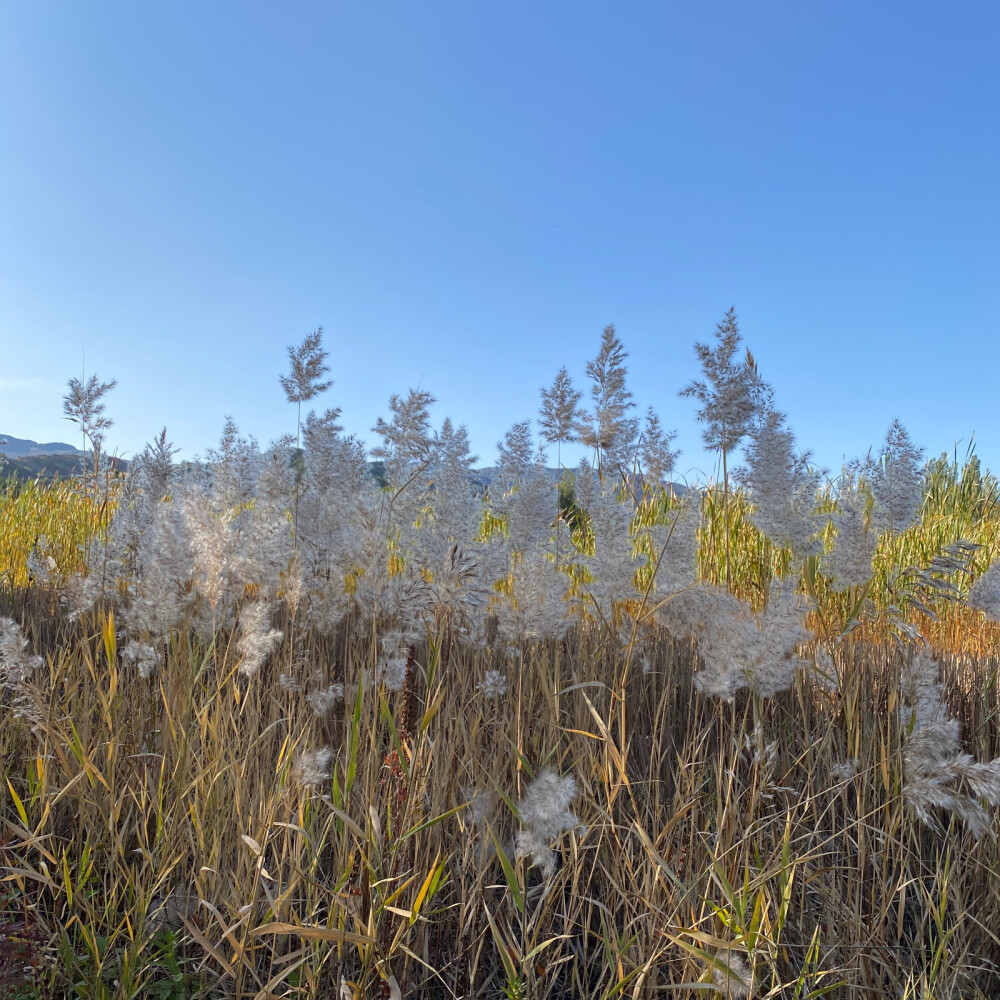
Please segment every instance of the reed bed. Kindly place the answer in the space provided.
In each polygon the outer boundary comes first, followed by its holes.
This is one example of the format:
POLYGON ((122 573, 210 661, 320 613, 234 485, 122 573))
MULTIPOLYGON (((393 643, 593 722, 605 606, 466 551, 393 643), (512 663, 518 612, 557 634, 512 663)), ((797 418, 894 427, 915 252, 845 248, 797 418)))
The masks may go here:
POLYGON ((564 368, 544 397, 542 428, 549 444, 582 437, 598 455, 556 486, 540 461, 527 421, 514 425, 501 444, 497 479, 484 496, 470 489, 468 439, 448 421, 431 433, 427 392, 392 397, 374 450, 340 434, 336 411, 301 416, 301 404, 328 388, 320 331, 289 352, 292 373, 280 381, 297 413, 297 432, 263 451, 229 422, 205 469, 177 470, 164 432, 122 479, 100 478, 106 382, 71 380, 65 407, 93 448, 93 471, 81 483, 7 487, 0 508, 0 998, 291 997, 559 1000, 697 996, 933 1000, 1000 997, 1000 872, 995 814, 1000 805, 998 488, 974 459, 924 463, 897 422, 881 453, 828 484, 799 456, 750 354, 737 363, 738 326, 731 309, 717 329, 718 346, 697 345, 707 380, 688 386, 727 477, 679 499, 663 487, 676 453, 651 410, 639 436, 613 326, 588 370, 595 410, 584 414, 564 368), (730 483, 726 461, 748 436, 745 484, 730 483), (626 472, 640 458, 656 476, 626 472))
POLYGON ((109 479, 103 496, 96 498, 74 481, 46 482, 38 479, 22 482, 11 479, 0 483, 0 576, 7 587, 22 588, 27 587, 31 573, 29 564, 33 551, 37 554, 40 543, 60 573, 66 575, 83 572, 86 567, 86 554, 91 540, 107 522, 113 509, 115 483, 109 479))
MULTIPOLYGON (((49 589, 7 589, 0 615, 16 619, 45 663, 28 692, 36 701, 17 717, 8 705, 2 720, 4 978, 11 995, 146 996, 418 996, 685 996, 714 983, 733 995, 778 996, 994 996, 1000 989, 1000 943, 993 931, 1000 892, 996 839, 973 839, 952 819, 943 838, 908 817, 901 795, 900 730, 894 723, 900 655, 894 646, 858 641, 843 647, 842 690, 825 693, 800 672, 792 690, 765 699, 743 691, 728 705, 694 689, 695 649, 661 633, 638 655, 597 628, 582 626, 564 640, 472 653, 442 635, 413 646, 403 691, 370 683, 377 655, 372 623, 351 618, 330 638, 303 631, 284 610, 274 622, 288 638, 255 678, 241 678, 234 634, 204 646, 182 629, 152 679, 123 664, 112 612, 99 610, 70 622, 49 589), (544 768, 574 779, 576 826, 558 838, 556 873, 546 880, 526 860, 509 861, 518 801, 544 768), (304 667, 345 694, 322 714, 280 679, 304 667), (488 670, 503 673, 507 692, 490 697, 482 688, 488 670), (309 759, 315 746, 329 747, 329 759, 309 759)), ((1000 756, 996 656, 966 655, 963 648, 945 658, 949 704, 981 759, 1000 756)))

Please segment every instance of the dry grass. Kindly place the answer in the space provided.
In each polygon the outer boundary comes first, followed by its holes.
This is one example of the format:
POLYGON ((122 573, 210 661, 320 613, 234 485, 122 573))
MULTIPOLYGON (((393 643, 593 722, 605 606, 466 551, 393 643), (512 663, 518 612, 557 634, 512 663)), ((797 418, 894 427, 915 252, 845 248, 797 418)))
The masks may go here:
MULTIPOLYGON (((374 685, 375 629, 370 621, 348 621, 334 638, 314 636, 284 617, 284 645, 251 680, 239 675, 236 642, 223 633, 207 648, 182 631, 155 677, 145 680, 122 662, 113 619, 105 609, 69 622, 53 596, 12 575, 0 598, 0 614, 17 620, 44 661, 24 703, 14 706, 9 689, 0 719, 0 934, 0 995, 101 997, 286 996, 542 997, 696 997, 746 964, 755 997, 987 997, 1000 995, 1000 863, 995 839, 973 840, 955 820, 942 838, 914 822, 903 807, 896 704, 899 663, 894 647, 857 632, 843 645, 840 693, 826 693, 800 674, 792 690, 764 701, 744 692, 730 705, 703 697, 693 689, 694 650, 661 634, 645 652, 649 671, 599 629, 580 628, 563 642, 526 645, 511 659, 460 649, 445 632, 415 647, 405 691, 394 694, 374 685), (558 842, 559 868, 551 882, 511 856, 516 800, 545 765, 576 778, 578 827, 558 842), (318 686, 343 682, 347 697, 327 718, 316 718, 304 695, 279 683, 283 671, 318 686), (303 751, 332 748, 331 775, 317 787, 303 787, 296 763, 303 751), (488 668, 504 672, 509 692, 491 700, 476 689, 488 668), (491 795, 493 812, 474 823, 471 789, 491 795)), ((968 750, 981 760, 1000 756, 994 632, 969 641, 959 612, 940 621, 938 637, 958 639, 944 663, 950 703, 968 750)), ((36 515, 50 538, 77 539, 69 524, 95 525, 69 488, 48 497, 37 487, 7 500, 0 535, 8 553, 34 532, 9 512, 63 510, 65 532, 36 515)), ((752 530, 742 519, 733 573, 749 595, 780 553, 751 550, 752 530)))

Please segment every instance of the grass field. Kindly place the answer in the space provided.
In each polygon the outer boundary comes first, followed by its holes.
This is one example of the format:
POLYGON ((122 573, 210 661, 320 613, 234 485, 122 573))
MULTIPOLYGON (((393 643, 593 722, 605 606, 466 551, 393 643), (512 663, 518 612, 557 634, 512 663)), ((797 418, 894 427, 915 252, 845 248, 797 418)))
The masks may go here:
MULTIPOLYGON (((831 687, 801 669, 788 689, 767 697, 743 689, 728 703, 698 691, 696 644, 657 625, 624 637, 581 613, 563 637, 470 647, 440 617, 406 647, 402 684, 389 683, 380 621, 350 609, 332 631, 312 627, 293 598, 271 603, 268 624, 283 634, 261 667, 248 675, 240 627, 226 620, 209 629, 189 611, 146 670, 108 597, 71 616, 60 599, 60 583, 101 556, 115 497, 91 500, 69 484, 20 486, 0 498, 0 543, 6 567, 0 614, 18 624, 4 635, 4 712, 0 725, 4 829, 0 844, 0 996, 155 996, 652 996, 675 995, 989 997, 1000 991, 1000 946, 995 931, 1000 885, 996 838, 970 833, 952 811, 937 811, 938 830, 916 820, 905 799, 899 650, 888 615, 894 571, 928 563, 943 541, 981 541, 980 568, 989 563, 996 537, 995 483, 973 463, 961 471, 941 463, 933 473, 919 524, 878 547, 867 619, 833 645, 837 680, 831 687), (48 585, 28 585, 28 558, 40 534, 57 565, 48 585), (42 659, 18 675, 13 665, 31 655, 42 659)), ((949 711, 961 726, 963 746, 978 761, 1000 755, 995 625, 953 600, 937 622, 920 621, 938 655, 949 711)), ((745 499, 729 500, 732 589, 757 604, 790 561, 750 524, 745 499)), ((721 504, 711 491, 704 498, 698 557, 703 578, 720 576, 721 504)), ((843 631, 849 597, 818 588, 816 630, 843 631)))

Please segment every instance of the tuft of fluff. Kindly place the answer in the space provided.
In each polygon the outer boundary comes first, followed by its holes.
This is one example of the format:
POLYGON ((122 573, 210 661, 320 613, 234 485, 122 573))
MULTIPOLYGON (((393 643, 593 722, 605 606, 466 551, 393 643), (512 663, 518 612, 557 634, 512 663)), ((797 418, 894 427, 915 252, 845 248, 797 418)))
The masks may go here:
POLYGON ((383 444, 370 450, 372 457, 384 462, 386 484, 393 488, 393 502, 403 522, 412 525, 414 512, 412 508, 414 497, 420 493, 414 478, 429 462, 434 448, 430 428, 429 411, 436 399, 427 391, 411 389, 405 398, 397 394, 391 395, 389 403, 392 419, 388 422, 379 416, 372 430, 382 438, 383 444))
POLYGON ((676 635, 688 634, 692 629, 690 600, 685 600, 687 593, 697 584, 697 533, 700 526, 700 494, 695 494, 697 500, 685 499, 677 506, 667 512, 663 524, 655 524, 650 531, 655 570, 654 584, 657 597, 657 619, 676 635))
POLYGON ((492 580, 481 572, 478 555, 483 547, 471 539, 461 542, 455 541, 438 531, 436 523, 433 528, 419 531, 417 560, 429 579, 426 590, 430 613, 439 621, 451 615, 458 622, 474 618, 480 608, 486 605, 492 592, 492 580))
POLYGON ((148 526, 142 537, 138 559, 139 579, 134 583, 132 603, 125 612, 125 624, 132 633, 147 633, 158 641, 164 641, 183 618, 186 586, 192 574, 192 558, 189 545, 184 535, 181 505, 170 501, 160 501, 150 514, 148 526))
POLYGON ((659 417, 650 405, 647 410, 645 428, 641 438, 640 455, 645 483, 654 488, 659 488, 665 485, 666 479, 672 472, 680 453, 680 449, 672 449, 670 445, 676 437, 676 431, 664 431, 659 417))
POLYGON ((983 611, 988 619, 994 621, 1000 621, 1000 560, 995 560, 982 575, 978 577, 969 590, 968 603, 970 607, 983 611))
POLYGON ((185 533, 189 541, 193 560, 194 580, 197 591, 215 611, 237 588, 236 575, 240 562, 236 546, 237 539, 233 529, 233 509, 224 509, 221 513, 215 510, 211 499, 189 490, 182 500, 181 509, 185 533))
POLYGON ((331 714, 337 706, 344 700, 345 692, 343 683, 335 683, 325 688, 313 690, 306 695, 306 701, 314 713, 319 718, 325 718, 331 714))
POLYGON ((16 689, 25 684, 42 664, 41 656, 31 655, 26 652, 29 644, 20 627, 14 620, 7 618, 0 618, 0 688, 9 687, 16 689))
POLYGON ((523 827, 516 835, 514 846, 515 858, 530 857, 533 865, 540 868, 544 877, 549 878, 556 872, 556 856, 550 845, 561 833, 579 825, 579 820, 569 807, 576 794, 576 782, 572 775, 559 776, 553 769, 547 767, 542 769, 527 789, 524 796, 517 805, 517 813, 523 827))
POLYGON ((871 578, 872 562, 878 539, 877 530, 869 527, 866 515, 868 499, 866 493, 852 483, 839 490, 837 496, 837 511, 830 517, 836 529, 836 535, 832 551, 826 554, 823 559, 824 571, 831 579, 834 591, 843 591, 852 586, 862 586, 871 578))
POLYGON ((243 658, 238 671, 244 676, 249 678, 255 675, 274 651, 283 638, 283 632, 270 628, 271 606, 267 602, 261 601, 244 605, 240 612, 240 624, 241 636, 237 644, 237 648, 243 658))
POLYGON ((903 798, 919 820, 939 833, 943 831, 934 810, 943 809, 956 815, 977 839, 992 828, 992 816, 980 799, 993 809, 1000 804, 1000 758, 984 763, 977 762, 970 755, 959 752, 959 725, 957 719, 951 717, 944 699, 944 689, 938 678, 938 664, 926 649, 917 651, 901 676, 899 717, 903 736, 903 798))
POLYGON ((218 449, 210 449, 208 455, 211 471, 212 493, 216 503, 224 510, 231 511, 247 504, 254 496, 256 485, 259 479, 262 457, 257 441, 252 437, 245 438, 240 435, 239 428, 231 418, 227 417, 218 449))
POLYGON ((537 550, 526 555, 513 566, 510 591, 502 595, 494 608, 499 636, 511 644, 523 638, 535 639, 562 638, 571 624, 566 617, 565 597, 569 588, 569 579, 543 551, 537 550))
POLYGON ((395 691, 401 691, 405 684, 407 664, 407 655, 396 655, 379 660, 378 680, 385 685, 388 690, 395 691))
POLYGON ((539 423, 542 436, 549 443, 575 442, 578 438, 578 426, 580 419, 580 406, 581 393, 574 388, 565 366, 562 366, 556 376, 550 389, 543 388, 541 392, 542 402, 539 423))
POLYGON ((549 476, 543 463, 540 459, 519 481, 515 488, 496 504, 496 512, 506 517, 510 550, 517 553, 527 553, 548 541, 558 514, 558 486, 549 476))
POLYGON ((750 997, 753 992, 753 973, 741 955, 730 949, 724 949, 713 955, 714 961, 711 967, 712 982, 716 990, 725 998, 734 1000, 750 997))
POLYGON ((617 478, 619 474, 627 476, 633 468, 639 432, 639 421, 628 414, 635 406, 626 383, 627 368, 624 363, 628 356, 613 324, 609 324, 603 329, 601 347, 597 356, 586 365, 586 374, 591 380, 592 411, 581 411, 578 437, 585 447, 594 449, 601 468, 606 469, 617 478))
POLYGON ((12 706, 15 716, 25 719, 36 733, 43 724, 43 712, 37 696, 32 697, 31 684, 33 676, 43 665, 42 657, 27 653, 28 641, 15 621, 8 618, 0 618, 0 694, 9 689, 12 696, 12 706))
POLYGON ((507 693, 508 685, 506 677, 499 670, 486 670, 483 680, 477 686, 477 690, 480 691, 485 698, 495 698, 500 697, 507 693))
POLYGON ((150 643, 131 640, 124 647, 122 651, 123 662, 137 667, 139 675, 142 679, 148 679, 155 674, 159 666, 160 658, 155 648, 150 643))
POLYGON ((748 468, 746 477, 755 508, 750 517, 754 525, 778 547, 790 548, 797 557, 805 557, 817 553, 822 544, 818 537, 824 521, 814 510, 820 475, 808 465, 809 456, 794 454, 794 434, 783 426, 784 416, 776 411, 770 411, 762 426, 755 432, 747 449, 748 468))
POLYGON ((46 535, 40 535, 36 541, 28 557, 26 563, 31 581, 37 585, 45 585, 55 580, 58 573, 58 564, 49 551, 49 543, 46 535))
POLYGON ((378 683, 384 684, 387 689, 393 691, 401 691, 405 685, 407 666, 409 658, 409 650, 403 635, 396 631, 386 633, 382 638, 376 671, 376 679, 378 683))
POLYGON ((907 432, 897 418, 891 425, 881 452, 879 461, 865 470, 874 503, 872 517, 876 531, 898 534, 916 522, 923 500, 923 487, 922 452, 912 442, 907 432))
POLYGON ((706 448, 715 451, 732 451, 750 430, 769 402, 770 390, 760 377, 755 363, 749 350, 743 362, 736 362, 737 350, 742 340, 735 309, 730 308, 716 327, 714 334, 716 341, 714 349, 710 343, 695 343, 695 350, 705 379, 692 381, 679 394, 684 397, 695 397, 701 404, 696 416, 703 425, 702 437, 706 448))
POLYGON ((298 755, 292 767, 292 778, 305 788, 317 787, 325 783, 330 777, 330 770, 334 755, 334 750, 330 747, 324 747, 305 751, 298 755))
POLYGON ((795 670, 804 663, 796 654, 796 647, 812 637, 804 622, 811 605, 806 596, 796 593, 793 579, 780 579, 773 582, 768 603, 757 616, 748 605, 734 598, 720 605, 719 613, 707 622, 699 638, 698 652, 705 666, 694 676, 696 687, 705 693, 730 701, 739 689, 747 687, 766 697, 791 687, 795 670))
POLYGON ((631 521, 635 513, 634 504, 620 502, 616 492, 607 481, 594 489, 592 500, 587 512, 594 539, 594 556, 586 556, 581 559, 593 578, 586 586, 587 593, 602 622, 612 622, 615 603, 633 599, 639 595, 635 585, 635 575, 639 560, 630 531, 631 521))

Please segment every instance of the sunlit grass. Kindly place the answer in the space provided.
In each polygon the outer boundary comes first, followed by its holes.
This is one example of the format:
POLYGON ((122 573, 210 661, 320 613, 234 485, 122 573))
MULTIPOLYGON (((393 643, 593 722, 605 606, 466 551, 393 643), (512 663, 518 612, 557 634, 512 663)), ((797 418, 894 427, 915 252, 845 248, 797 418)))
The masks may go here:
MULTIPOLYGON (((1 722, 0 932, 16 943, 18 967, 0 967, 23 996, 289 996, 548 997, 697 996, 742 960, 758 997, 986 997, 998 995, 1000 866, 995 840, 973 841, 955 820, 939 838, 904 811, 897 709, 899 654, 890 643, 885 608, 894 602, 893 575, 959 538, 980 542, 979 567, 994 557, 998 526, 993 479, 940 467, 932 481, 920 523, 879 549, 869 595, 874 611, 837 653, 842 685, 831 694, 800 673, 792 689, 766 700, 743 691, 727 705, 694 690, 695 647, 657 631, 639 659, 600 628, 580 627, 567 640, 472 651, 433 631, 414 647, 406 688, 398 693, 373 684, 377 623, 349 616, 335 634, 322 637, 280 604, 273 624, 285 633, 281 648, 254 678, 243 677, 234 629, 199 641, 192 621, 178 628, 156 674, 144 680, 122 659, 123 636, 111 610, 101 604, 71 621, 47 589, 28 586, 27 559, 42 534, 62 576, 78 571, 108 512, 66 484, 30 484, 0 496, 0 545, 7 570, 0 612, 17 620, 44 665, 16 698, 7 690, 1 722), (510 851, 517 801, 543 766, 576 778, 578 827, 559 838, 557 872, 549 882, 510 851), (345 698, 323 717, 284 675, 344 685, 345 698), (302 753, 330 747, 329 774, 303 785, 302 753), (488 699, 479 686, 488 669, 504 675, 508 693, 488 699), (493 803, 483 816, 471 807, 476 789, 493 803)), ((978 760, 1000 756, 1000 713, 996 712, 997 632, 976 612, 955 604, 920 626, 942 652, 949 704, 978 760)), ((728 496, 733 591, 759 607, 773 578, 790 572, 790 559, 753 528, 745 496, 728 496)), ((721 496, 708 489, 698 559, 703 579, 725 580, 721 496)), ((845 625, 853 597, 832 593, 816 575, 817 624, 845 625)))

